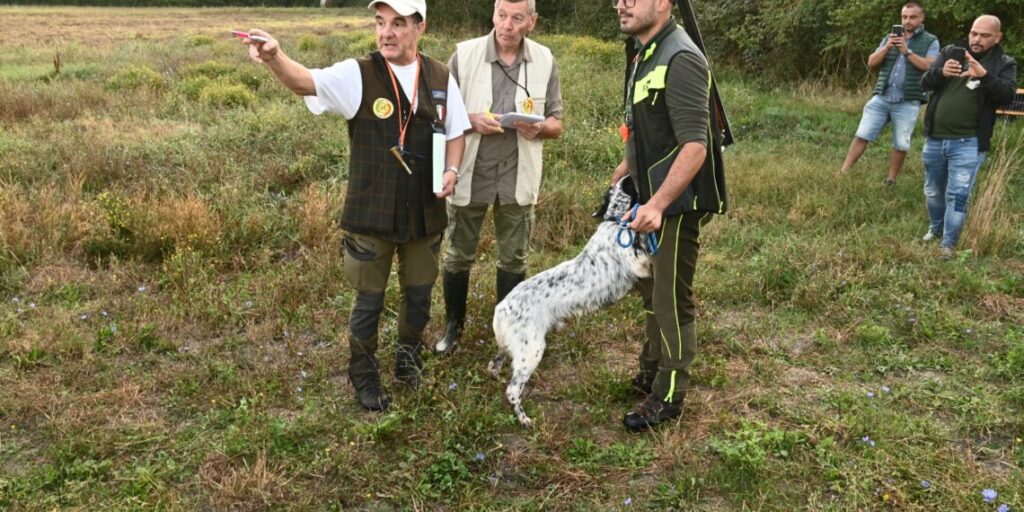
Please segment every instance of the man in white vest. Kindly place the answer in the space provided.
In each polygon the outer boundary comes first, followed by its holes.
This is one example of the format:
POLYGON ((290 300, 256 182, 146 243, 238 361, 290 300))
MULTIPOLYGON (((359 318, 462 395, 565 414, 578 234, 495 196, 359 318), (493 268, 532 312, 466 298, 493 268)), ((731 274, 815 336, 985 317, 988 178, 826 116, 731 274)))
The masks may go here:
POLYGON ((558 138, 562 132, 563 103, 556 65, 550 50, 526 37, 537 24, 535 0, 496 0, 493 17, 494 30, 485 36, 459 43, 449 62, 449 67, 463 94, 473 130, 466 136, 466 148, 456 189, 448 204, 449 224, 446 231, 449 246, 445 253, 443 283, 447 324, 445 333, 435 347, 438 352, 446 352, 459 340, 465 322, 470 270, 476 255, 482 224, 488 209, 493 208, 498 257, 496 284, 497 303, 525 277, 527 252, 534 222, 534 211, 542 176, 543 140, 558 138), (515 113, 539 115, 543 120, 536 122, 502 122, 502 117, 515 113))

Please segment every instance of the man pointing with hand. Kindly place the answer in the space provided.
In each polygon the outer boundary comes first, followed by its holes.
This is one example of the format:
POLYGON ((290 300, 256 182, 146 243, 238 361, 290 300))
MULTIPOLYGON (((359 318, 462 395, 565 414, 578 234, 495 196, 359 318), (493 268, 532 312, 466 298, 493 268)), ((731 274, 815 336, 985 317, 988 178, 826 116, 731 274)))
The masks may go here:
POLYGON ((381 386, 377 356, 378 325, 393 258, 397 253, 399 278, 404 297, 400 305, 395 373, 397 380, 416 388, 422 369, 422 334, 429 319, 431 290, 437 276, 441 235, 448 222, 444 199, 453 193, 465 145, 463 133, 470 125, 459 89, 445 65, 418 52, 419 41, 426 29, 426 4, 424 0, 374 0, 368 6, 374 10, 377 51, 358 59, 348 59, 324 69, 309 69, 288 57, 273 36, 255 28, 250 34, 267 38, 267 43, 245 38, 252 59, 264 63, 284 86, 304 98, 308 109, 318 115, 327 112, 343 116, 348 122, 350 151, 349 178, 340 224, 343 230, 344 270, 356 292, 350 316, 348 334, 351 352, 349 374, 360 404, 368 410, 385 410, 391 401, 381 386), (441 192, 433 192, 433 155, 436 138, 445 152, 441 192))

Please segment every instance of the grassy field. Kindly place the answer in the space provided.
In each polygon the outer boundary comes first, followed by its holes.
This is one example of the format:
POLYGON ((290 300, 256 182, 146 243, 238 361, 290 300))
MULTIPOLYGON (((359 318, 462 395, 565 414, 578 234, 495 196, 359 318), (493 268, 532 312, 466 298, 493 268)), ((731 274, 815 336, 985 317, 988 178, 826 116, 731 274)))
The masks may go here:
MULTIPOLYGON (((1023 144, 1021 123, 997 128, 997 144, 975 193, 990 207, 976 211, 957 259, 940 261, 937 246, 918 241, 926 229, 919 139, 896 186, 883 186, 889 149, 875 144, 849 176, 835 176, 867 96, 814 84, 766 89, 734 72, 720 77, 738 142, 726 154, 733 210, 706 227, 697 281, 701 349, 682 421, 654 433, 629 436, 619 422, 634 400, 625 384, 634 372, 643 330, 637 295, 550 335, 548 354, 528 387, 527 410, 538 426, 522 430, 484 366, 495 350, 488 326, 494 294, 493 237, 488 230, 473 279, 467 341, 450 357, 428 359, 429 379, 418 393, 402 389, 390 379, 399 290, 392 288, 382 324, 382 361, 395 404, 386 415, 359 410, 346 377, 346 320, 353 296, 340 271, 339 233, 332 222, 345 195, 346 125, 339 118, 315 117, 256 65, 226 31, 262 26, 279 35, 291 56, 315 68, 374 48, 366 11, 218 9, 170 10, 0 7, 0 436, 0 510, 631 510, 905 510, 994 511, 1002 504, 1024 511, 1024 178, 1014 148, 1023 144), (985 488, 999 493, 990 504, 982 496, 985 488)), ((535 272, 576 254, 594 227, 588 216, 622 151, 617 140, 621 46, 584 37, 541 35, 558 58, 568 110, 565 137, 550 144, 531 267, 535 272)), ((462 35, 431 33, 424 42, 426 53, 446 59, 462 35)), ((429 339, 438 337, 444 315, 437 289, 429 339)))

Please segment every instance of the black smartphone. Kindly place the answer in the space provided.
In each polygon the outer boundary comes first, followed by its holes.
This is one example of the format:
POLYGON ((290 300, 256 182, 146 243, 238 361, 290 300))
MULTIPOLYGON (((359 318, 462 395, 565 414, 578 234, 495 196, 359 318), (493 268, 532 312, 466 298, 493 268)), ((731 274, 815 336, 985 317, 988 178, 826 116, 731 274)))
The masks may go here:
POLYGON ((965 72, 968 70, 968 66, 966 58, 966 49, 962 47, 953 47, 950 55, 950 59, 955 60, 960 63, 961 68, 961 72, 965 72))
POLYGON ((901 25, 892 25, 892 34, 896 36, 901 37, 904 35, 904 27, 901 25))

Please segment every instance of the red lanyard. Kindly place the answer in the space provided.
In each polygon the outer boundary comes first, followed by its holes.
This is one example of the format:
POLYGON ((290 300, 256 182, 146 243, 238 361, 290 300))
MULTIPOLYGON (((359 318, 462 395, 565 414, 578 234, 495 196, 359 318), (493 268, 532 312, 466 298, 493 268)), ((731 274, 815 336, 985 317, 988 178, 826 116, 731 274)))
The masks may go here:
POLYGON ((401 97, 396 77, 389 63, 385 63, 394 88, 396 102, 398 103, 399 125, 399 141, 398 145, 400 149, 404 149, 404 142, 408 126, 414 113, 418 91, 420 67, 418 54, 417 53, 416 64, 416 72, 414 77, 412 98, 410 99, 409 114, 403 122, 401 118, 400 99, 401 97))

